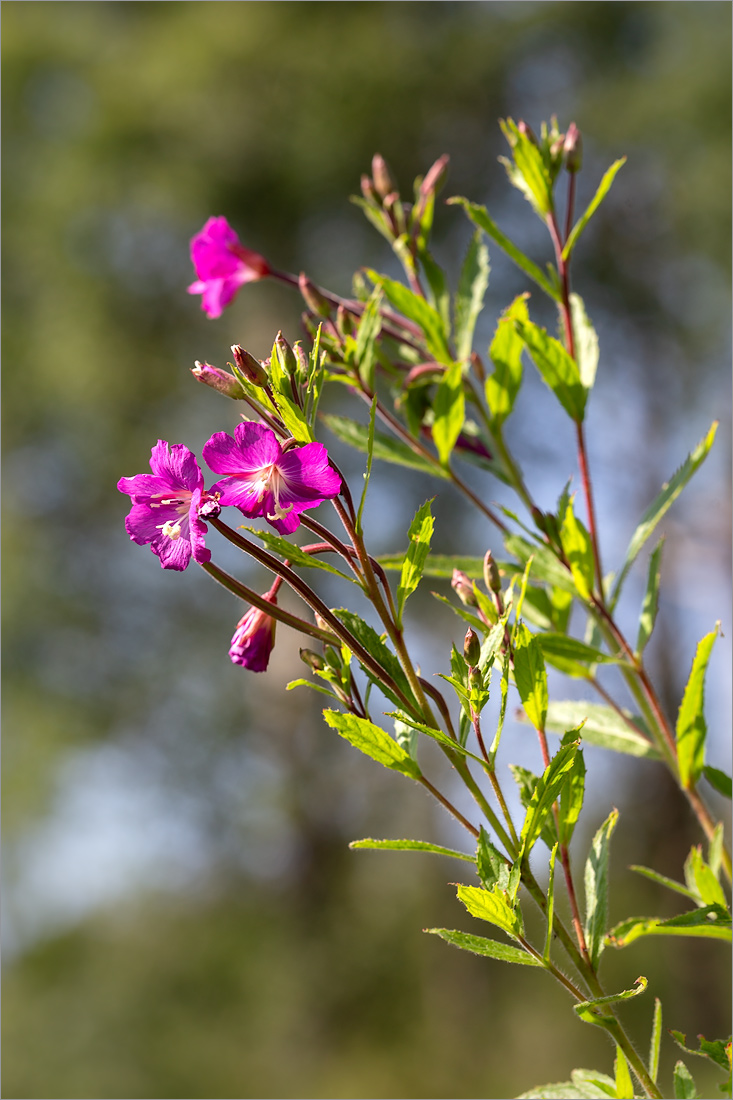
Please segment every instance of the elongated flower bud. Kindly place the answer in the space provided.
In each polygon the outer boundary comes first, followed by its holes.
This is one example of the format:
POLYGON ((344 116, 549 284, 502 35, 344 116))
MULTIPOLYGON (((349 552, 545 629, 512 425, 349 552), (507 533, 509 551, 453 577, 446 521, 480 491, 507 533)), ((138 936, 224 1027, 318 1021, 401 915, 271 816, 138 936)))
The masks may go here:
POLYGON ((232 345, 231 349, 234 359, 236 365, 246 378, 254 384, 261 387, 267 383, 268 377, 265 367, 247 351, 239 345, 232 345))
POLYGON ((501 581, 498 567, 490 550, 487 550, 484 560, 484 581, 488 590, 497 593, 501 593, 501 581))
POLYGON ((296 373, 298 366, 297 360, 292 348, 280 330, 277 335, 275 342, 282 367, 291 378, 296 373))
POLYGON ((481 647, 478 635, 470 626, 466 633, 464 641, 464 656, 469 666, 473 667, 477 665, 479 660, 481 647))
POLYGON ((299 288, 303 298, 310 310, 317 315, 325 318, 329 316, 332 308, 331 304, 306 275, 303 271, 299 276, 299 288))
POLYGON ((355 320, 353 314, 342 305, 339 305, 337 313, 336 324, 337 329, 340 335, 344 338, 352 334, 355 330, 355 320))
POLYGON ((475 595, 472 582, 465 572, 454 569, 451 584, 452 587, 461 601, 466 606, 477 606, 478 601, 475 595))
POLYGON ((573 121, 569 126, 565 136, 563 149, 565 156, 565 165, 568 172, 572 174, 578 172, 582 165, 582 139, 580 131, 573 121))
POLYGON ((474 689, 480 689, 484 687, 484 678, 483 674, 479 668, 475 666, 470 666, 468 673, 468 678, 469 688, 474 689))
POLYGON ((307 648, 300 648, 299 652, 301 660, 314 671, 320 671, 325 667, 323 658, 318 654, 312 650, 307 648))
POLYGON ((397 192, 397 188, 387 163, 380 154, 375 154, 372 160, 372 172, 374 187, 378 195, 383 199, 392 192, 397 192))
POLYGON ((240 383, 234 376, 223 370, 204 362, 196 361, 194 368, 190 371, 196 379, 223 394, 233 399, 240 399, 244 397, 244 392, 240 383))

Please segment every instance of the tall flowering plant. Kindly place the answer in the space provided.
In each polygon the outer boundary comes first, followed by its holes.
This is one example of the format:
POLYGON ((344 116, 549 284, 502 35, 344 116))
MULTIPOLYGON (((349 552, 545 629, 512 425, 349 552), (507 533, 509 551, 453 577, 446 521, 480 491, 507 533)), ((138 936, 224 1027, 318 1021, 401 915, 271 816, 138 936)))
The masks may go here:
POLYGON ((419 840, 361 840, 352 847, 417 850, 452 856, 467 872, 456 896, 478 923, 475 934, 440 927, 426 930, 485 959, 542 970, 561 984, 578 1019, 607 1032, 615 1048, 613 1073, 575 1069, 568 1081, 531 1090, 526 1097, 695 1097, 688 1056, 707 1057, 727 1076, 721 1090, 730 1095, 730 1039, 704 1039, 690 1048, 681 1032, 670 1032, 687 1057, 678 1059, 670 1089, 658 1080, 663 1006, 653 1003, 649 1058, 640 1057, 624 1020, 624 1003, 648 989, 645 976, 625 990, 607 989, 601 974, 604 953, 656 935, 731 942, 730 854, 706 798, 706 786, 731 798, 731 778, 705 762, 704 677, 719 625, 701 638, 675 721, 666 713, 644 661, 657 613, 663 542, 652 548, 635 642, 616 616, 625 580, 666 512, 705 459, 714 441, 715 423, 649 504, 613 574, 604 573, 584 424, 599 360, 598 340, 581 297, 571 288, 570 265, 585 228, 607 194, 624 159, 609 167, 588 207, 576 217, 575 192, 582 142, 574 123, 562 134, 554 119, 536 136, 527 125, 501 122, 509 148, 506 173, 548 231, 556 261, 542 269, 507 237, 483 206, 458 196, 447 201, 465 213, 474 229, 455 294, 429 248, 436 196, 446 176, 447 156, 415 182, 414 201, 404 202, 383 158, 376 155, 356 201, 392 247, 405 272, 405 283, 369 269, 355 277, 353 298, 341 298, 301 276, 281 272, 243 245, 224 217, 211 218, 191 244, 197 280, 188 288, 216 318, 245 283, 269 276, 291 285, 303 296, 305 339, 291 346, 280 332, 264 362, 235 344, 228 370, 197 361, 193 376, 239 405, 241 421, 211 437, 202 450, 211 486, 188 447, 159 441, 152 450, 151 473, 121 478, 118 488, 133 501, 125 526, 133 542, 149 546, 165 569, 184 570, 192 559, 246 605, 228 650, 232 661, 254 673, 266 670, 279 621, 297 629, 308 643, 300 654, 311 675, 287 685, 312 687, 332 697, 324 723, 372 760, 423 786, 470 836, 469 851, 457 851, 419 840), (646 868, 634 868, 679 895, 680 913, 670 918, 633 916, 608 926, 609 858, 618 813, 614 809, 593 836, 581 874, 569 848, 585 799, 584 743, 658 763, 669 771, 699 822, 701 843, 691 849, 677 882, 646 868), (440 553, 429 499, 416 511, 400 553, 377 559, 369 550, 362 518, 375 459, 424 471, 455 488, 504 546, 503 555, 453 559, 440 553), (581 491, 561 489, 554 511, 541 511, 504 434, 523 382, 525 361, 535 367, 572 424, 581 491), (450 580, 453 611, 466 630, 462 647, 452 646, 441 688, 418 672, 405 628, 406 604, 425 576, 450 580), (557 337, 532 321, 528 292, 507 303, 484 359, 472 345, 489 278, 487 237, 503 250, 558 311, 557 337), (539 771, 513 767, 523 810, 517 818, 497 771, 497 759, 512 749, 502 731, 507 707, 515 698, 537 735, 539 771), (211 529, 275 575, 271 589, 261 596, 214 563, 208 542, 211 529), (381 633, 354 611, 328 607, 308 577, 324 569, 366 596, 381 633), (425 738, 437 743, 475 804, 472 815, 458 807, 424 766, 420 747, 425 738), (323 425, 365 455, 364 487, 355 496, 318 437, 323 425), (362 419, 319 415, 320 395, 333 384, 350 393, 365 412, 362 419), (547 666, 584 683, 588 699, 567 701, 549 698, 547 666), (485 503, 493 476, 515 491, 519 514, 485 503), (485 471, 486 488, 476 492, 464 479, 458 462, 468 459, 485 471), (599 666, 612 666, 633 707, 598 679, 599 666), (545 929, 539 939, 525 930, 524 909, 537 907, 545 929), (280 608, 276 594, 285 583, 300 599, 299 614, 280 608), (489 732, 485 708, 492 690, 500 696, 497 726, 489 732), (336 531, 322 522, 324 504, 336 513, 336 531), (264 522, 258 529, 238 524, 238 514, 264 522), (291 540, 301 526, 315 541, 291 540), (570 627, 585 620, 584 637, 570 627))

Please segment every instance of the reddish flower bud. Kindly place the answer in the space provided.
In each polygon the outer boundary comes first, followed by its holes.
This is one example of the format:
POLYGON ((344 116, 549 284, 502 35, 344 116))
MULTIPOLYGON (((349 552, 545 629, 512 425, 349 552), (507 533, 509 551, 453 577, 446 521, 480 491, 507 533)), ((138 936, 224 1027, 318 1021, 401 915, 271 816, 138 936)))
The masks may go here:
POLYGON ((520 120, 517 125, 517 128, 520 133, 528 138, 534 145, 538 146, 539 143, 535 134, 532 129, 524 120, 520 120))
POLYGON ((277 335, 275 343, 282 368, 291 377, 296 373, 298 366, 297 360, 291 347, 280 330, 277 335))
POLYGON ((579 171, 582 165, 582 139, 580 131, 574 122, 572 121, 565 136, 563 149, 565 156, 565 165, 568 172, 573 173, 579 171))
POLYGON ((343 338, 353 334, 356 326, 353 314, 342 305, 339 305, 337 313, 336 326, 339 333, 343 338))
POLYGON ((246 378, 254 384, 261 387, 267 383, 268 379, 267 372, 264 365, 243 348, 239 345, 232 345, 231 348, 235 363, 238 368, 246 378))
POLYGON ((473 588, 473 584, 465 572, 454 569, 451 584, 452 587, 461 601, 466 606, 477 606, 478 602, 473 588))
POLYGON ((363 197, 370 203, 378 204, 378 199, 372 179, 367 174, 362 174, 360 184, 363 197))
POLYGON ((447 168, 450 158, 448 154, 444 154, 434 162, 424 178, 420 186, 420 191, 422 195, 427 195, 432 192, 438 193, 444 182, 447 174, 447 168))
POLYGON ((380 154, 375 154, 372 160, 372 172, 374 188, 379 196, 383 199, 392 192, 397 192, 397 188, 387 163, 380 154))
POLYGON ((497 593, 501 593, 501 581, 498 567, 493 557, 491 550, 487 550, 484 560, 484 582, 488 590, 497 593))
POLYGON ((469 666, 473 667, 477 665, 479 660, 481 647, 478 635, 470 626, 466 633, 464 641, 464 656, 469 666))
POLYGON ((300 292, 309 309, 317 315, 325 318, 329 316, 331 312, 332 306, 328 300, 302 271, 298 279, 300 292))
POLYGON ((244 392, 240 383, 233 375, 221 369, 196 360, 194 368, 190 371, 196 379, 223 394, 233 399, 240 399, 244 397, 244 392))

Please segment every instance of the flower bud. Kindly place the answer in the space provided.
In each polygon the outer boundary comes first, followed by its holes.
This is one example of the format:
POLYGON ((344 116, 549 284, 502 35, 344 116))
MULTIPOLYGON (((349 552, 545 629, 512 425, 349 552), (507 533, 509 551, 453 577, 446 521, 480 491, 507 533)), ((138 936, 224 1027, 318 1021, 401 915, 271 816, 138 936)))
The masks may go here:
POLYGON ((475 666, 471 666, 468 671, 468 683, 470 689, 482 689, 484 686, 484 679, 483 674, 479 668, 475 666))
POLYGON ((190 371, 196 379, 228 397, 235 399, 240 399, 245 395, 240 383, 234 376, 223 370, 204 362, 196 361, 194 368, 190 371))
POLYGON ((264 365, 243 348, 239 345, 232 345, 231 349, 234 359, 235 364, 245 377, 254 384, 260 387, 264 386, 268 380, 267 372, 264 365))
POLYGON ((309 369, 309 362, 307 356, 299 341, 294 345, 294 351, 297 359, 298 365, 296 380, 303 385, 307 384, 309 369))
POLYGON ((464 656, 469 666, 476 666, 479 660, 481 647, 478 635, 470 626, 466 633, 464 641, 464 656))
POLYGON ((486 377, 486 371, 481 357, 475 351, 470 354, 470 361, 471 367, 479 382, 483 384, 486 377))
POLYGON ((386 161, 380 154, 375 154, 372 160, 372 172, 374 187, 378 195, 383 199, 392 192, 396 192, 397 188, 386 161))
POLYGON ((320 671, 326 666, 321 656, 312 650, 307 648, 301 648, 299 651, 301 660, 315 672, 320 671))
POLYGON ((378 205, 378 200, 372 179, 367 174, 362 174, 360 183, 362 194, 366 201, 378 205))
POLYGON ((438 158, 428 171, 420 186, 420 194, 427 195, 432 192, 435 193, 441 188, 445 180, 447 173, 447 167, 450 159, 447 153, 438 158))
POLYGON ((582 140, 581 133, 573 121, 568 128, 564 141, 565 165, 568 172, 573 173, 579 171, 582 165, 582 140))
POLYGON ((517 128, 520 133, 528 138, 534 145, 538 146, 539 143, 535 134, 532 129, 524 120, 520 120, 517 125, 517 128))
POLYGON ((277 335, 275 342, 282 367, 287 374, 292 377, 296 373, 298 366, 297 360, 292 348, 284 337, 281 331, 277 335))
POLYGON ((458 597, 465 606, 477 606, 478 601, 474 592, 473 585, 470 579, 465 572, 454 569, 451 581, 451 585, 458 597))
POLYGON ((300 292, 309 309, 315 314, 324 318, 329 316, 331 311, 331 304, 306 275, 304 272, 301 272, 298 280, 300 292))
POLYGON ((355 320, 353 314, 342 305, 339 305, 337 313, 336 326, 339 333, 344 339, 348 336, 353 334, 355 330, 355 320))
POLYGON ((497 593, 501 593, 501 581, 498 567, 490 550, 485 554, 483 571, 484 573, 484 582, 488 590, 497 593))

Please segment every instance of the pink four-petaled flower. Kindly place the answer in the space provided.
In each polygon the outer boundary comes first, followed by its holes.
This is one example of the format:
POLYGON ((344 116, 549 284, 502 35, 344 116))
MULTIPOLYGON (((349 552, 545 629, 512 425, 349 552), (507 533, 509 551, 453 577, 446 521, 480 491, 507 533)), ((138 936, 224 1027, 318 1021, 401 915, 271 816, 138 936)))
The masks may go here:
POLYGON ((226 476, 212 486, 211 493, 218 492, 220 505, 238 507, 246 517, 263 517, 281 534, 291 534, 300 524, 300 513, 336 496, 341 488, 341 478, 329 465, 326 447, 316 442, 288 449, 281 447, 274 433, 260 424, 245 422, 236 426, 234 438, 223 432, 215 433, 203 447, 204 459, 213 471, 226 476))
POLYGON ((236 233, 229 225, 225 217, 211 217, 191 242, 191 257, 198 279, 187 288, 190 294, 202 294, 202 308, 210 318, 218 318, 244 283, 261 279, 268 275, 270 270, 266 260, 259 254, 242 246, 236 233))
POLYGON ((162 567, 182 571, 187 567, 192 556, 199 563, 209 562, 211 555, 205 546, 206 524, 199 518, 198 510, 206 498, 203 475, 192 452, 183 444, 173 445, 170 450, 167 442, 160 440, 152 449, 150 464, 152 473, 120 478, 117 488, 132 497, 132 508, 125 521, 126 529, 132 541, 140 545, 150 544, 152 552, 158 556, 162 567))

